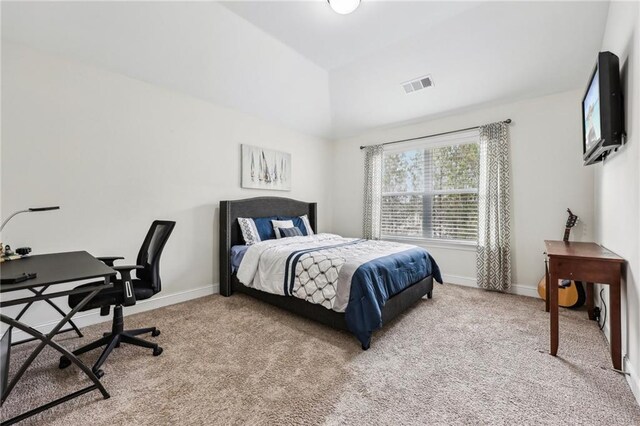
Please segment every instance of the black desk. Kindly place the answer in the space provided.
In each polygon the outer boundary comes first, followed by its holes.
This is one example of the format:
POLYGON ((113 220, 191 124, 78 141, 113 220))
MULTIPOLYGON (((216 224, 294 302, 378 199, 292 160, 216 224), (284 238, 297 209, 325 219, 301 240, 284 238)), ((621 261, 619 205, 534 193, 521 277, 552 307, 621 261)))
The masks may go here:
MULTIPOLYGON (((36 296, 40 296, 47 290, 50 285, 82 280, 86 279, 103 278, 107 272, 105 265, 86 252, 69 252, 53 254, 29 256, 21 259, 0 263, 0 275, 6 278, 18 276, 26 272, 37 272, 37 278, 14 284, 0 284, 0 293, 22 290, 28 290, 36 296)), ((26 303, 22 310, 14 319, 19 320, 35 301, 42 300, 47 303, 63 317, 67 315, 51 300, 51 295, 46 295, 42 298, 38 298, 26 303)), ((60 330, 58 334, 74 330, 79 337, 84 337, 73 321, 68 321, 71 328, 60 330)), ((23 304, 24 302, 9 301, 0 305, 3 307, 23 304)), ((11 346, 39 339, 33 338, 12 344, 11 346)), ((112 274, 112 269, 108 268, 112 274)))
POLYGON ((0 275, 7 277, 17 276, 23 273, 37 273, 37 278, 14 284, 0 284, 0 293, 4 294, 10 292, 29 289, 35 295, 11 300, 0 299, 0 308, 26 304, 26 308, 37 301, 49 301, 54 298, 80 293, 86 293, 84 299, 66 315, 58 309, 55 309, 64 316, 48 334, 41 333, 19 320, 26 309, 24 307, 19 316, 12 318, 0 313, 0 320, 11 327, 18 329, 41 341, 7 385, 3 387, 0 404, 4 404, 7 398, 33 361, 47 345, 66 357, 83 371, 94 384, 3 422, 2 425, 12 424, 90 391, 99 390, 105 399, 110 396, 93 371, 68 350, 53 341, 53 337, 61 331, 65 324, 101 290, 110 286, 110 279, 116 272, 85 251, 73 252, 30 256, 22 259, 0 263, 0 275), (74 289, 48 293, 44 292, 53 285, 89 279, 99 279, 103 279, 95 285, 78 290, 74 289))

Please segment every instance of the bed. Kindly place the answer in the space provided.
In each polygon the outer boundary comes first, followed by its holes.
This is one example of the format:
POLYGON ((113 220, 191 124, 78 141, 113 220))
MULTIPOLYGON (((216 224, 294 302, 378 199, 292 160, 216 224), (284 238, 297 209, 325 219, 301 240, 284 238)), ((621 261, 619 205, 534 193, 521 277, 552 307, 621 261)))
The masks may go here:
MULTIPOLYGON (((224 296, 230 296, 235 292, 243 293, 294 313, 332 327, 350 332, 356 335, 364 350, 370 348, 371 332, 392 320, 425 296, 432 298, 434 278, 441 283, 440 272, 431 256, 426 253, 432 264, 433 269, 426 269, 427 276, 421 276, 390 297, 379 307, 378 318, 379 324, 372 325, 367 333, 355 332, 353 322, 354 314, 349 317, 347 313, 328 309, 320 304, 315 304, 296 297, 268 293, 242 284, 232 266, 232 248, 245 244, 237 218, 256 218, 274 216, 301 216, 306 215, 313 231, 317 229, 317 204, 278 197, 257 197, 248 199, 220 202, 220 293, 224 296)), ((358 240, 352 244, 367 244, 365 240, 358 240)))

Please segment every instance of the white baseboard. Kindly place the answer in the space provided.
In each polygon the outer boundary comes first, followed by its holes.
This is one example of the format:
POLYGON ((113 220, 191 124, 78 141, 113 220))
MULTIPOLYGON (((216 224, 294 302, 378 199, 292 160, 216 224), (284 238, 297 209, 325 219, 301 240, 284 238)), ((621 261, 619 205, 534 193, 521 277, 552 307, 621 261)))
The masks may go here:
MULTIPOLYGON (((124 310, 125 316, 137 313, 143 312, 178 303, 214 294, 219 293, 219 284, 217 283, 198 288, 175 293, 162 295, 162 292, 156 297, 137 302, 134 306, 128 307, 124 310)), ((104 322, 111 321, 111 317, 107 316, 103 317, 99 315, 99 310, 92 310, 92 311, 75 315, 72 319, 76 325, 80 328, 104 322)), ((52 329, 59 321, 59 318, 55 320, 33 326, 38 331, 45 333, 52 329)), ((14 329, 12 333, 12 342, 17 342, 33 337, 22 331, 14 329)), ((68 325, 63 328, 68 328, 68 325)))
POLYGON ((637 371, 633 368, 632 364, 626 355, 623 360, 623 368, 625 372, 629 373, 626 378, 630 386, 631 390, 637 401, 640 406, 640 377, 637 371))
POLYGON ((523 296, 526 296, 539 299, 540 298, 537 290, 537 286, 532 286, 520 284, 512 284, 510 291, 510 293, 523 296))
MULTIPOLYGON (((452 275, 443 274, 443 280, 447 283, 477 288, 477 282, 476 278, 471 277, 467 277, 452 275)), ((509 293, 519 295, 531 297, 535 298, 539 298, 537 291, 537 287, 533 287, 525 285, 517 284, 512 284, 511 288, 509 293)))
POLYGON ((475 278, 470 277, 466 277, 454 275, 443 274, 442 277, 445 283, 460 285, 470 287, 477 287, 477 282, 475 278))

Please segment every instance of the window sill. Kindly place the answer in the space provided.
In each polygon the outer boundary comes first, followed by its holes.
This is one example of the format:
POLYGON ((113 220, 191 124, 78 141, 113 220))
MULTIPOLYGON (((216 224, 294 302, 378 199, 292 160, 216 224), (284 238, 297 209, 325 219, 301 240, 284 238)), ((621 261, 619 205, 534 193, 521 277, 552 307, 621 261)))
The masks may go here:
POLYGON ((382 236, 381 239, 396 242, 415 245, 426 248, 438 248, 454 250, 469 251, 476 252, 477 242, 475 241, 440 240, 438 239, 421 238, 411 237, 387 236, 382 236))

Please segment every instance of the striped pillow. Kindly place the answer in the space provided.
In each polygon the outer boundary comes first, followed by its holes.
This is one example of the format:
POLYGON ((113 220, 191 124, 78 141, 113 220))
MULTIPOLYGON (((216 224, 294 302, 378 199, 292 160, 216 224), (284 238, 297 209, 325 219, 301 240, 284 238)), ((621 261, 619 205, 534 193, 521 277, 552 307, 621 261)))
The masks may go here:
POLYGON ((277 228, 276 232, 278 232, 281 238, 300 236, 303 236, 302 232, 299 228, 295 227, 290 227, 292 228, 277 228))
POLYGON ((314 232, 311 226, 307 215, 306 214, 300 217, 306 229, 307 233, 307 235, 314 235, 314 232))

